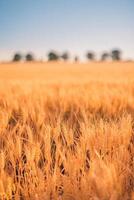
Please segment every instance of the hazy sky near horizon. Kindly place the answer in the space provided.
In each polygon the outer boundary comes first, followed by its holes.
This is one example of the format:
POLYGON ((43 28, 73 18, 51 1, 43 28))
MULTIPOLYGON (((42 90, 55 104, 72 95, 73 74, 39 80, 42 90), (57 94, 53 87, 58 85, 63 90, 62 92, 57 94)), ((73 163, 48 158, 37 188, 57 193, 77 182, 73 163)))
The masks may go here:
POLYGON ((73 55, 78 55, 82 58, 87 50, 92 50, 99 54, 103 51, 110 50, 117 47, 123 51, 123 57, 127 59, 132 58, 134 59, 134 0, 0 0, 0 60, 10 59, 15 51, 25 53, 29 51, 34 53, 39 58, 45 58, 45 56, 49 50, 57 50, 59 53, 68 50, 73 55))

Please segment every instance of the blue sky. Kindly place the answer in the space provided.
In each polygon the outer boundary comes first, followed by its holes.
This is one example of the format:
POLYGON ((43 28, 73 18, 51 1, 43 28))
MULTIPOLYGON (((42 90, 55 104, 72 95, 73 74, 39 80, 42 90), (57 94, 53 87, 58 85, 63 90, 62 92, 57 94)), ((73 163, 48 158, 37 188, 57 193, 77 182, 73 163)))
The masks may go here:
POLYGON ((92 50, 99 54, 103 51, 118 47, 123 50, 123 58, 134 58, 134 0, 0 0, 0 60, 11 59, 14 52, 19 51, 23 53, 30 51, 34 53, 39 58, 45 58, 45 56, 49 50, 54 49, 60 52, 67 50, 73 55, 78 55, 82 58, 87 50, 92 50))

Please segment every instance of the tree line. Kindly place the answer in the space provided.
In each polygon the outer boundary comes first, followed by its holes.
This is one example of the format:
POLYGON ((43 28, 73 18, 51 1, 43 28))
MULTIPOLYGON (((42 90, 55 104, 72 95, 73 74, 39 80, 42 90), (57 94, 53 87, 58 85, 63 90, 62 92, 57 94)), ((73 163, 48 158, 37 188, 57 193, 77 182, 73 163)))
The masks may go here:
MULTIPOLYGON (((101 54, 100 61, 108 61, 106 60, 120 61, 121 59, 121 51, 118 49, 114 49, 110 52, 104 52, 101 54)), ((55 51, 50 51, 47 55, 47 60, 50 61, 56 61, 60 60, 67 61, 70 59, 70 54, 67 52, 62 53, 61 55, 59 54, 55 51)), ((16 62, 24 60, 27 61, 34 61, 36 60, 33 54, 31 53, 25 54, 27 55, 23 55, 20 53, 15 53, 13 57, 12 61, 16 62)), ((88 51, 85 56, 85 58, 89 61, 96 61, 96 54, 92 51, 88 51)), ((74 61, 77 62, 79 61, 79 57, 78 56, 74 56, 74 61)))

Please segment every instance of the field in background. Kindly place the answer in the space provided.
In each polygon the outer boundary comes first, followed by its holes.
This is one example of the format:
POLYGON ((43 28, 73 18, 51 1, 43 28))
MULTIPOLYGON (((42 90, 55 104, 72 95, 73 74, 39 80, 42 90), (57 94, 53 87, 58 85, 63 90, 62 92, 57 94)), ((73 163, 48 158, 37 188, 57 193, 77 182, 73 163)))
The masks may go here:
POLYGON ((24 63, 0 64, 0 199, 20 199, 47 200, 51 199, 66 200, 123 200, 134 199, 134 63, 125 63, 101 63, 79 64, 49 63, 24 63))

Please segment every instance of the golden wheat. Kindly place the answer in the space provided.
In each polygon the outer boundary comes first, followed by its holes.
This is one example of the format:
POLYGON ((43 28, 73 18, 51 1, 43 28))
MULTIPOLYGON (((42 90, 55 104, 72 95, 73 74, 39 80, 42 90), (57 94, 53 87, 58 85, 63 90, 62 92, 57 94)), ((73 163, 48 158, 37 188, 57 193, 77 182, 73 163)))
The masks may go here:
POLYGON ((134 63, 105 63, 80 64, 46 63, 17 64, 1 64, 0 67, 0 199, 5 200, 11 199, 56 200, 121 200, 134 199, 134 124, 134 63))

